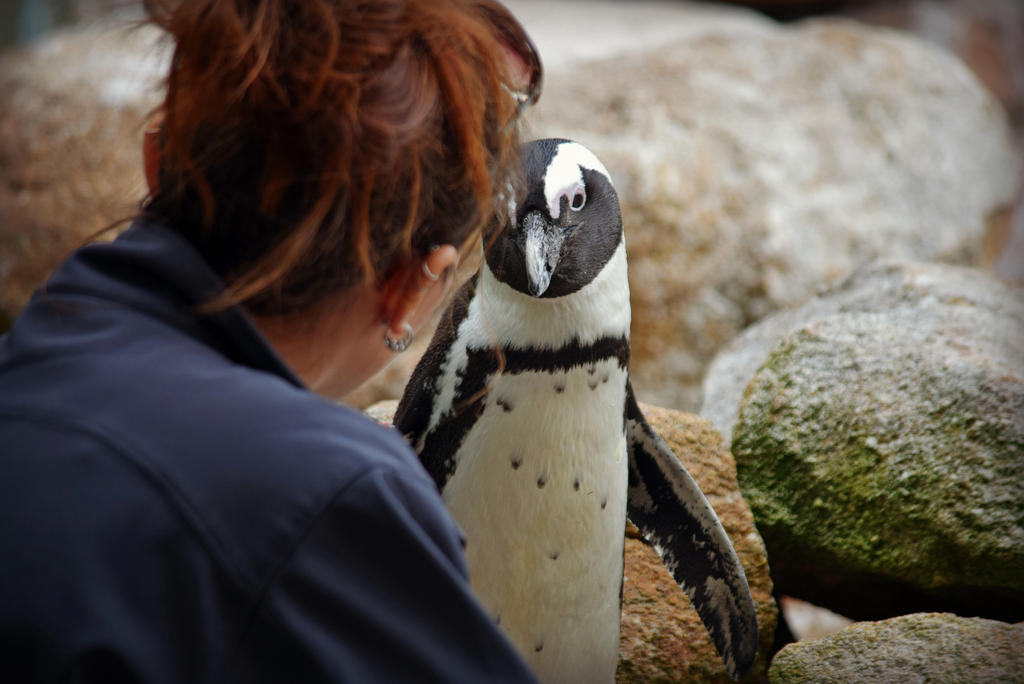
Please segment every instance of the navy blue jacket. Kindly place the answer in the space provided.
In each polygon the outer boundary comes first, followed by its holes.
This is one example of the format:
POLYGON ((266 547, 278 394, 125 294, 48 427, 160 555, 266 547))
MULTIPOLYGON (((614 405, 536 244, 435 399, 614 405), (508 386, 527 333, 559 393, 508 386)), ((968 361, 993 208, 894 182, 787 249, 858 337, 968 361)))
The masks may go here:
POLYGON ((182 237, 153 223, 138 223, 113 243, 85 247, 67 260, 0 340, 0 681, 151 682, 504 682, 532 680, 515 651, 470 593, 460 534, 425 471, 397 433, 314 395, 292 374, 238 307, 213 316, 196 316, 196 306, 221 287, 216 275, 182 237))

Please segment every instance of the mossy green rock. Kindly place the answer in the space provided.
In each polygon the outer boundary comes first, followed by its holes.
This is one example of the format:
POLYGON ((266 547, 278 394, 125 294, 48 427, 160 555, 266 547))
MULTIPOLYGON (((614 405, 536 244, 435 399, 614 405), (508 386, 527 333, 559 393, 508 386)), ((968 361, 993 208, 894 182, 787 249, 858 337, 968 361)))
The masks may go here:
POLYGON ((789 644, 777 654, 769 671, 769 684, 888 684, 895 682, 978 684, 1024 681, 1024 623, 1014 625, 991 620, 933 613, 908 615, 880 622, 857 623, 841 631, 818 640, 789 644))
MULTIPOLYGON (((857 619, 878 619, 909 612, 944 611, 1024 621, 1024 307, 1019 292, 983 275, 957 296, 936 287, 931 297, 918 286, 913 297, 891 290, 889 306, 877 301, 870 311, 839 311, 798 327, 779 343, 750 383, 742 402, 732 442, 740 483, 767 546, 776 589, 857 619)), ((942 266, 900 267, 911 291, 915 281, 941 282, 942 266)), ((870 283, 861 283, 862 291, 870 293, 870 283)))

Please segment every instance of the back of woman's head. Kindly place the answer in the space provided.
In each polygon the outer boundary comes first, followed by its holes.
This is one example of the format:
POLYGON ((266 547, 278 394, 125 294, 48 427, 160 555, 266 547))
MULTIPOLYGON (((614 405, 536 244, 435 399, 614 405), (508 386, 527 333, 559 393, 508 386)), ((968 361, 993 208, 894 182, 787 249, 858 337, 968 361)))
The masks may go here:
POLYGON ((437 243, 463 245, 493 220, 516 160, 516 100, 506 85, 510 77, 505 50, 531 49, 520 27, 501 5, 491 0, 147 0, 150 17, 174 38, 175 50, 168 77, 160 146, 160 182, 146 209, 191 239, 228 285, 217 305, 243 303, 261 315, 299 311, 358 282, 378 283, 388 269, 437 243))

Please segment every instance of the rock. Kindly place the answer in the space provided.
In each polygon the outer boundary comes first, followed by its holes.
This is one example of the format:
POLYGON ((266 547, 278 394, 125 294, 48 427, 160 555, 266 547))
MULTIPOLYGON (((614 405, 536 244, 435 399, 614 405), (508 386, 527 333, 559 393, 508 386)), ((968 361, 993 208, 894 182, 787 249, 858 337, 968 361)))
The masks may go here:
POLYGON ((868 268, 802 309, 766 322, 748 336, 756 342, 772 326, 781 323, 782 337, 749 384, 742 399, 732 445, 743 491, 767 546, 777 590, 856 619, 880 619, 903 613, 939 610, 1017 621, 1024 616, 1024 295, 984 271, 933 264, 887 263, 868 268))
POLYGON ((987 619, 958 617, 951 614, 926 613, 908 615, 879 622, 858 623, 823 639, 789 644, 776 655, 769 671, 770 684, 845 684, 852 681, 861 684, 889 684, 893 682, 955 682, 959 684, 983 684, 1024 681, 1024 623, 1012 625, 987 619))
POLYGON ((126 18, 112 24, 58 32, 31 47, 0 55, 0 319, 13 318, 31 294, 63 257, 93 234, 117 220, 132 217, 146 192, 141 159, 141 138, 145 116, 159 101, 158 88, 170 54, 153 27, 130 28, 126 18))
MULTIPOLYGON (((882 313, 933 307, 944 302, 951 305, 961 302, 969 306, 986 310, 997 328, 1002 328, 1001 319, 1020 321, 1020 303, 1024 287, 1008 285, 982 270, 885 259, 868 264, 841 282, 829 288, 822 288, 817 295, 801 306, 777 312, 753 325, 723 347, 710 364, 703 383, 703 402, 699 414, 710 420, 730 443, 740 403, 747 385, 778 343, 800 328, 833 315, 843 313, 882 313)), ((1013 347, 1012 333, 1005 343, 1013 347)))
MULTIPOLYGON (((678 587, 654 550, 627 530, 619 662, 617 681, 621 683, 661 681, 668 682, 732 682, 699 617, 685 594, 678 587)), ((744 681, 758 681, 764 677, 777 619, 777 610, 763 544, 754 525, 751 511, 739 493, 733 460, 720 436, 708 422, 700 417, 647 405, 641 406, 649 422, 682 459, 718 514, 745 569, 757 610, 761 645, 758 657, 744 681)), ((390 425, 398 401, 384 401, 367 408, 366 413, 379 421, 390 425)))
MULTIPOLYGON (((688 598, 677 586, 653 548, 636 539, 627 539, 619 663, 617 681, 621 683, 674 682, 730 682, 720 658, 688 598)), ((763 677, 774 636, 777 614, 765 551, 748 506, 740 494, 736 480, 734 462, 721 437, 711 424, 698 416, 643 404, 641 408, 651 425, 681 459, 718 514, 745 569, 757 611, 761 644, 755 664, 743 681, 758 681, 763 677)))
MULTIPOLYGON (((941 3, 930 0, 891 0, 885 3, 875 2, 861 3, 841 8, 842 14, 868 24, 885 26, 913 33, 958 55, 998 99, 1007 111, 1016 135, 1017 155, 1024 160, 1024 31, 1024 4, 1018 0, 945 0, 941 3)), ((1024 283, 1024 186, 1021 186, 1014 209, 995 218, 986 243, 984 264, 1006 279, 1024 283)))
POLYGON ((789 596, 781 596, 778 600, 781 615, 795 640, 817 639, 838 631, 850 625, 853 621, 826 609, 789 596))
POLYGON ((368 416, 381 423, 388 426, 392 425, 393 420, 399 401, 400 400, 394 399, 380 401, 366 407, 363 412, 368 416))
MULTIPOLYGON (((675 3, 626 22, 648 44, 603 60, 550 62, 544 97, 530 117, 532 135, 576 138, 600 156, 613 176, 622 204, 630 266, 634 323, 632 374, 639 398, 692 411, 698 404, 700 378, 716 350, 754 321, 775 310, 803 302, 816 289, 881 256, 977 264, 991 216, 1014 201, 1020 166, 1003 109, 958 59, 910 36, 833 20, 780 25, 750 12, 675 3), (645 21, 658 22, 662 33, 649 28, 645 21)), ((542 54, 558 42, 603 45, 590 28, 615 11, 603 2, 565 22, 530 13, 534 2, 512 3, 536 37, 542 54)))
MULTIPOLYGON (((974 263, 988 217, 1009 201, 1017 174, 1003 113, 961 64, 944 53, 897 34, 830 22, 782 26, 750 11, 682 2, 590 2, 583 12, 577 2, 539 0, 510 0, 509 5, 536 39, 548 68, 546 94, 531 118, 531 134, 576 136, 606 159, 623 196, 634 300, 634 379, 640 397, 677 408, 696 409, 704 367, 721 344, 767 312, 802 300, 812 288, 882 253, 974 263)), ((88 28, 63 31, 28 49, 0 57, 0 328, 69 248, 116 219, 130 216, 144 191, 137 155, 142 116, 155 104, 168 47, 150 30, 88 28)), ((391 387, 403 384, 398 371, 391 387)))

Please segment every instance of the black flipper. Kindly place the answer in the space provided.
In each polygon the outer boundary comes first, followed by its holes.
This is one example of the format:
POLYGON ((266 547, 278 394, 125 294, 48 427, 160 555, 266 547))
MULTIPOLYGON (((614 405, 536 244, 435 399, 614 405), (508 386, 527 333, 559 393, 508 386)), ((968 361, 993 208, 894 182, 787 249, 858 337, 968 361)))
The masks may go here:
POLYGON ((476 275, 462 286, 440 320, 427 350, 415 368, 406 386, 392 422, 417 452, 423 464, 441 491, 454 470, 454 456, 464 432, 463 424, 472 419, 473 413, 464 411, 463 419, 453 421, 452 415, 463 395, 457 396, 456 406, 441 407, 445 421, 428 434, 430 419, 440 398, 437 384, 441 366, 446 362, 460 325, 467 315, 469 304, 475 294, 476 275), (451 434, 453 430, 462 432, 451 434))
POLYGON ((629 457, 628 516, 658 551, 672 576, 690 598, 724 661, 728 673, 736 680, 749 669, 756 655, 758 644, 758 630, 756 613, 743 568, 718 518, 703 493, 670 449, 648 424, 635 399, 631 385, 627 384, 625 418, 629 457))

